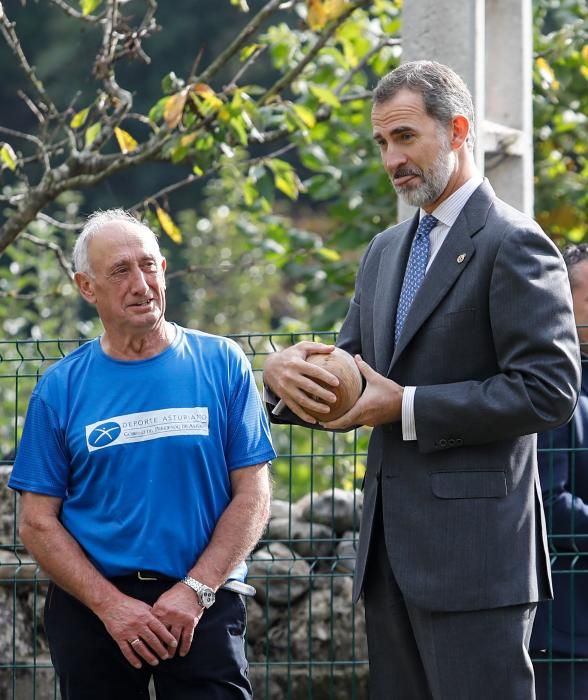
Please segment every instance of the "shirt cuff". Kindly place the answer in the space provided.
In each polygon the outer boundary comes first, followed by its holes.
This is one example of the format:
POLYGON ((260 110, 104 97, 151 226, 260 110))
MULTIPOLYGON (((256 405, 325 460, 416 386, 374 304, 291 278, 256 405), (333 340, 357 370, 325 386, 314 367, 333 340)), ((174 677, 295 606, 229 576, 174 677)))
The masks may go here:
POLYGON ((263 389, 262 398, 263 402, 273 407, 279 402, 279 397, 277 397, 267 385, 263 384, 263 389))
POLYGON ((416 387, 412 386, 405 386, 403 391, 402 408, 401 416, 403 440, 406 441, 413 441, 417 440, 414 412, 414 398, 416 390, 416 387))

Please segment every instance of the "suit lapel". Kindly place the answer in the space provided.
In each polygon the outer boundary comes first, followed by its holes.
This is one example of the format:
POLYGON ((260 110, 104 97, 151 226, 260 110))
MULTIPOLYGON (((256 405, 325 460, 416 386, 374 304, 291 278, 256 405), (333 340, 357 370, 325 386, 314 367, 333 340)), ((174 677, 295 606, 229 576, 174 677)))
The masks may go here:
POLYGON ((400 224, 401 228, 383 251, 380 260, 376 285, 376 291, 373 315, 374 343, 376 366, 378 372, 385 375, 390 364, 394 347, 394 329, 397 306, 410 249, 415 232, 418 225, 418 212, 414 218, 400 224))
POLYGON ((400 355, 421 326, 433 312, 467 267, 475 252, 475 247, 471 238, 484 226, 493 193, 492 188, 484 182, 472 195, 448 233, 429 270, 414 300, 393 353, 390 365, 385 370, 388 375, 400 355))

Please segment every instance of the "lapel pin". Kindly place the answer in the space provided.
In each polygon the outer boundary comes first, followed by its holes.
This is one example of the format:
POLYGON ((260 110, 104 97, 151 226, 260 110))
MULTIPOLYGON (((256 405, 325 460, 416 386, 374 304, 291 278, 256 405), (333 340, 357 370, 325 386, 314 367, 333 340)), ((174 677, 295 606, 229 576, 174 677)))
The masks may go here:
POLYGON ((457 263, 461 263, 465 260, 466 256, 466 255, 464 252, 457 257, 457 263))

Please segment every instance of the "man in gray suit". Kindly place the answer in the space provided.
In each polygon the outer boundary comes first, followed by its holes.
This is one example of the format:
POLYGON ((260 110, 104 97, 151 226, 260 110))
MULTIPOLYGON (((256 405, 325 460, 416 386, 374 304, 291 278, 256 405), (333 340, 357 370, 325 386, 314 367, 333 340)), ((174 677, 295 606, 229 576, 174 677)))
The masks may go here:
POLYGON ((385 168, 398 195, 421 210, 413 218, 376 235, 363 256, 350 306, 337 344, 353 354, 366 383, 363 394, 354 407, 338 421, 327 421, 334 394, 316 382, 337 385, 334 375, 305 361, 310 352, 330 352, 329 346, 305 341, 268 357, 265 378, 270 406, 280 397, 287 408, 274 422, 299 422, 329 429, 349 429, 356 425, 373 426, 368 455, 363 510, 354 586, 355 600, 364 592, 370 664, 370 695, 376 700, 526 700, 534 698, 532 665, 527 650, 537 601, 551 597, 551 586, 536 461, 536 433, 567 421, 574 408, 580 381, 579 353, 566 270, 555 246, 531 219, 499 200, 477 170, 473 159, 474 117, 471 96, 463 81, 450 69, 435 62, 419 61, 402 65, 381 79, 373 94, 372 125, 385 168), (322 410, 326 418, 318 424, 306 410, 322 410))

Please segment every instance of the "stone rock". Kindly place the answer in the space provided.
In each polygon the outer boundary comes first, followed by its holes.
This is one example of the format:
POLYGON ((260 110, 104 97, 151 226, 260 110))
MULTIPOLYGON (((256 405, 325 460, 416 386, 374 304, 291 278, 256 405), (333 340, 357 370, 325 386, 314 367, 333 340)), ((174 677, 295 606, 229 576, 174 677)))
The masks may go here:
POLYGON ((328 664, 319 666, 302 664, 295 667, 284 664, 269 667, 265 664, 251 664, 250 675, 254 698, 269 700, 284 698, 291 700, 308 700, 312 698, 316 700, 347 700, 351 698, 358 700, 368 700, 368 667, 366 662, 358 661, 357 663, 346 667, 328 664))
MULTIPOLYGON (((249 561, 249 582, 257 588, 256 598, 247 598, 247 645, 251 680, 257 698, 268 700, 284 696, 294 700, 306 700, 310 697, 367 699, 367 656, 363 604, 353 605, 350 599, 362 493, 332 489, 319 493, 310 494, 294 504, 276 499, 272 504, 272 515, 264 541, 249 561)), ((0 699, 29 700, 34 689, 38 700, 54 700, 54 672, 51 667, 43 624, 43 612, 46 584, 43 573, 24 549, 10 546, 0 550, 0 660, 14 658, 18 667, 0 669, 0 699), (49 668, 33 668, 35 656, 49 668)), ((14 509, 19 502, 10 491, 1 487, 8 477, 9 468, 0 474, 0 535, 16 545, 14 509)))
POLYGON ((351 596, 352 586, 351 577, 341 577, 338 592, 325 588, 310 591, 308 595, 288 608, 287 618, 282 620, 267 631, 267 648, 266 653, 270 661, 292 659, 296 661, 334 661, 342 659, 367 659, 367 643, 365 637, 365 623, 362 603, 353 606, 351 596))
POLYGON ((352 531, 346 531, 336 546, 335 552, 336 562, 336 569, 341 572, 354 573, 355 569, 357 549, 357 533, 352 531))
POLYGON ((253 598, 249 597, 246 599, 247 619, 247 640, 252 647, 258 643, 264 641, 268 630, 275 624, 283 618, 281 608, 270 605, 267 599, 263 605, 259 603, 253 598))
POLYGON ((22 603, 20 596, 14 597, 14 588, 0 587, 0 659, 11 659, 13 655, 13 642, 14 644, 14 654, 17 661, 23 660, 31 656, 33 651, 33 637, 31 621, 32 611, 26 610, 22 603))
POLYGON ((271 503, 271 507, 270 516, 271 519, 280 518, 289 518, 291 511, 291 506, 290 502, 282 500, 277 499, 273 499, 271 503))
POLYGON ((334 534, 332 529, 324 525, 287 517, 285 518, 277 518, 270 520, 266 536, 269 540, 280 540, 300 555, 304 557, 329 557, 333 551, 333 542, 334 534))
POLYGON ((360 521, 363 502, 363 494, 360 490, 348 491, 338 488, 334 488, 320 493, 314 492, 306 495, 294 504, 293 510, 298 518, 305 521, 320 523, 330 527, 339 535, 349 530, 358 530, 360 521))
POLYGON ((15 579, 29 581, 37 580, 40 578, 46 578, 46 576, 38 567, 36 561, 25 551, 21 549, 18 553, 13 550, 0 550, 0 585, 7 585, 12 586, 15 579))
POLYGON ((12 470, 12 466, 2 465, 0 468, 0 542, 4 543, 16 541, 17 521, 17 507, 18 497, 16 493, 7 487, 9 477, 12 470))
POLYGON ((276 542, 268 545, 258 550, 254 553, 248 566, 249 570, 248 579, 257 590, 256 599, 261 603, 268 601, 273 605, 285 605, 298 599, 310 589, 310 567, 306 561, 299 557, 290 549, 284 545, 276 542))
POLYGON ((59 700, 61 696, 59 690, 55 691, 55 672, 51 665, 51 659, 47 656, 38 656, 34 658, 29 658, 20 661, 21 666, 13 671, 0 670, 0 698, 8 700, 32 700, 59 700))

